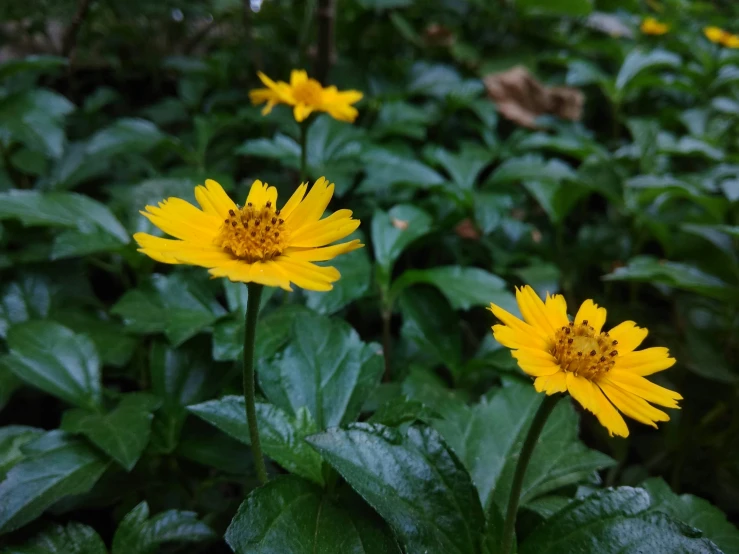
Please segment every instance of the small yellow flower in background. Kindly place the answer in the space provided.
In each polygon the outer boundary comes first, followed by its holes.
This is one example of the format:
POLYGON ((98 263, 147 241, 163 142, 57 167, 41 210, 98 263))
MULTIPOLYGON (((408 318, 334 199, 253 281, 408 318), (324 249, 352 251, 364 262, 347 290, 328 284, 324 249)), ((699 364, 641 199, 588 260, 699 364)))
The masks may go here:
POLYGON ((703 29, 704 34, 710 41, 724 46, 733 49, 739 48, 739 36, 728 32, 718 27, 712 26, 708 26, 703 29))
POLYGON ((656 427, 656 422, 670 420, 667 414, 653 407, 650 403, 671 408, 679 408, 676 401, 682 399, 681 395, 648 381, 644 377, 671 367, 675 362, 665 347, 654 347, 635 351, 647 335, 647 330, 639 327, 632 321, 625 321, 606 332, 602 331, 606 316, 606 310, 597 306, 592 300, 586 300, 579 309, 572 323, 568 319, 566 301, 562 295, 547 295, 544 303, 529 285, 516 290, 516 296, 523 321, 492 303, 490 310, 503 323, 492 327, 495 339, 504 346, 513 350, 512 354, 524 372, 535 378, 534 385, 537 391, 550 395, 567 391, 586 409, 594 414, 611 435, 628 436, 629 431, 619 411, 640 422, 656 427))
POLYGON ((217 182, 209 180, 195 188, 195 196, 202 210, 184 200, 173 197, 159 203, 158 207, 148 206, 141 213, 159 228, 178 240, 160 238, 144 233, 133 235, 140 247, 139 251, 162 263, 195 265, 208 268, 214 277, 228 277, 231 281, 250 282, 291 290, 291 283, 308 290, 324 291, 332 289, 332 283, 341 277, 334 267, 319 266, 311 262, 327 261, 363 246, 358 239, 327 247, 335 241, 345 238, 358 228, 360 221, 352 218, 352 212, 346 209, 338 210, 327 218, 321 219, 333 195, 334 186, 321 176, 306 196, 307 183, 301 184, 283 207, 277 210, 277 189, 257 180, 252 185, 244 207, 236 205, 217 182))
POLYGON ((722 42, 723 46, 731 49, 735 49, 739 48, 739 36, 734 34, 727 33, 724 37, 722 42))
POLYGON ((642 22, 640 28, 641 32, 645 34, 652 35, 661 35, 665 34, 670 30, 670 26, 668 24, 662 23, 652 17, 646 17, 642 22))
POLYGON ((340 91, 334 86, 324 87, 316 80, 308 77, 307 72, 303 70, 292 70, 289 83, 279 81, 275 82, 261 72, 257 74, 267 88, 253 90, 249 93, 252 103, 256 105, 267 102, 262 112, 263 116, 269 113, 276 104, 285 104, 293 106, 294 119, 298 122, 302 122, 314 111, 326 112, 337 120, 353 123, 359 112, 351 105, 362 99, 363 94, 357 90, 340 91))
POLYGON ((708 26, 703 29, 704 35, 712 42, 717 43, 721 43, 726 32, 722 29, 718 27, 712 26, 708 26))

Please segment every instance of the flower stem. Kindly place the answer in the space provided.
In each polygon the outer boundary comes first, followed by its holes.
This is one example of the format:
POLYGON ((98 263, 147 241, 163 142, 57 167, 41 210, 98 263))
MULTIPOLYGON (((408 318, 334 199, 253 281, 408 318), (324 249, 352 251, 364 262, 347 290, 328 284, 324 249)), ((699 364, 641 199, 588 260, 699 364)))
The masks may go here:
POLYGON ((255 384, 254 367, 255 333, 263 285, 251 282, 248 285, 248 292, 243 351, 243 383, 247 422, 249 429, 251 447, 257 476, 261 484, 266 484, 268 480, 260 442, 255 406, 255 384))
POLYGON ((308 120, 304 120, 304 121, 300 123, 300 145, 301 149, 300 172, 300 182, 302 183, 306 181, 307 175, 307 151, 306 147, 307 143, 307 132, 309 124, 308 120))
POLYGON ((526 470, 540 434, 548 418, 561 396, 557 395, 546 396, 533 418, 521 450, 512 483, 505 522, 502 535, 501 554, 509 554, 511 550, 522 486, 526 470))

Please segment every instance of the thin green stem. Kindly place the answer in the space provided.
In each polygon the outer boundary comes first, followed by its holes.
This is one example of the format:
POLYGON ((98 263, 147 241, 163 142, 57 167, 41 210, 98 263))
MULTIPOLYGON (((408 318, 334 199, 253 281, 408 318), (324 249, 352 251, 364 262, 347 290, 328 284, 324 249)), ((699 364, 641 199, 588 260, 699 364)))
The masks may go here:
POLYGON ((307 143, 307 132, 309 124, 308 120, 304 120, 304 121, 300 123, 300 145, 301 149, 300 170, 300 182, 302 183, 306 181, 307 175, 307 151, 306 147, 307 143))
POLYGON ((524 476, 531 457, 541 432, 548 418, 561 396, 557 395, 546 396, 537 411, 530 426, 520 453, 512 483, 505 522, 502 535, 501 554, 510 554, 512 546, 516 520, 524 476))
POLYGON ((248 295, 245 326, 243 357, 243 383, 247 422, 249 429, 251 447, 257 476, 261 484, 266 484, 268 479, 260 442, 255 406, 255 387, 254 364, 255 334, 263 286, 256 283, 248 283, 248 295))

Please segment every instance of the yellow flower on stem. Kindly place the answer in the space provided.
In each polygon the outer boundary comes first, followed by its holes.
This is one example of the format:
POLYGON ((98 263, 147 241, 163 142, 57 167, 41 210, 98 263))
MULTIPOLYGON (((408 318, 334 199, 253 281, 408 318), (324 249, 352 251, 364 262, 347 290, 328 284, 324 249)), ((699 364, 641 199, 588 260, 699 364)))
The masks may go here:
POLYGON ((174 238, 170 239, 139 233, 134 235, 141 252, 158 261, 170 264, 189 264, 208 268, 214 277, 226 277, 233 281, 280 287, 289 291, 292 283, 304 289, 320 291, 330 290, 341 274, 333 267, 319 266, 312 262, 327 261, 363 246, 358 239, 328 247, 335 241, 345 238, 358 228, 360 221, 352 218, 351 210, 342 209, 321 220, 333 194, 334 186, 321 176, 307 194, 308 183, 301 184, 282 209, 277 209, 277 189, 257 180, 252 185, 244 207, 235 204, 216 181, 209 180, 195 188, 195 195, 201 209, 179 198, 170 198, 141 212, 156 226, 174 238))
POLYGON ((251 102, 256 105, 266 103, 262 111, 264 115, 268 114, 276 104, 284 104, 292 106, 295 120, 300 123, 306 119, 315 111, 325 112, 338 120, 353 123, 358 114, 357 109, 351 105, 362 99, 363 94, 355 90, 340 91, 334 86, 324 87, 316 80, 308 77, 307 72, 303 70, 292 70, 289 83, 281 81, 274 81, 262 73, 258 73, 259 78, 267 88, 253 90, 249 93, 251 102))
POLYGON ((724 37, 722 42, 723 46, 731 49, 735 49, 739 48, 739 37, 738 35, 726 33, 724 37))
POLYGON ((566 302, 562 295, 548 295, 544 303, 529 285, 516 290, 516 296, 523 321, 493 303, 490 310, 503 323, 492 327, 495 339, 504 346, 510 348, 521 369, 533 378, 536 390, 550 395, 567 391, 587 410, 594 414, 611 435, 628 436, 629 431, 619 411, 640 422, 656 427, 656 422, 670 420, 666 413, 654 407, 650 403, 670 408, 679 408, 677 401, 683 399, 680 394, 652 383, 644 377, 671 367, 676 361, 669 356, 668 348, 654 347, 636 351, 647 335, 647 330, 639 327, 632 321, 625 321, 607 331, 603 331, 607 311, 589 299, 582 303, 573 321, 568 320, 566 302))
POLYGON ((652 17, 646 17, 642 22, 640 28, 641 32, 645 34, 652 35, 661 35, 666 34, 670 29, 670 25, 660 22, 656 19, 652 17))
POLYGON ((719 44, 723 42, 724 38, 728 33, 722 29, 718 27, 714 26, 708 26, 703 29, 704 35, 712 42, 719 44))

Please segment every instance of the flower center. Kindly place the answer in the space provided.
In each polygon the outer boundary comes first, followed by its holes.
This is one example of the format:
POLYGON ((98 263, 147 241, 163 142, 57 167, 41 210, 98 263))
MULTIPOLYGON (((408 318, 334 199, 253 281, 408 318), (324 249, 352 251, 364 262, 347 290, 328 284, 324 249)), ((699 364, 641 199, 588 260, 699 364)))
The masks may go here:
POLYGON ((274 210, 271 202, 267 202, 265 206, 260 209, 255 209, 250 202, 245 207, 229 211, 229 218, 222 224, 218 234, 214 240, 214 244, 223 248, 238 258, 243 259, 250 263, 272 259, 281 254, 286 247, 287 243, 286 231, 283 219, 279 218, 280 210, 274 210))
POLYGON ((317 106, 321 104, 322 93, 323 89, 318 81, 309 78, 305 81, 295 86, 293 90, 293 95, 296 101, 311 106, 317 106))
POLYGON ((612 340, 607 332, 595 334, 593 327, 588 325, 588 321, 584 320, 580 325, 576 325, 572 322, 556 331, 554 345, 550 350, 563 370, 588 379, 594 379, 610 370, 615 364, 615 359, 618 354, 616 347, 619 341, 612 340))

